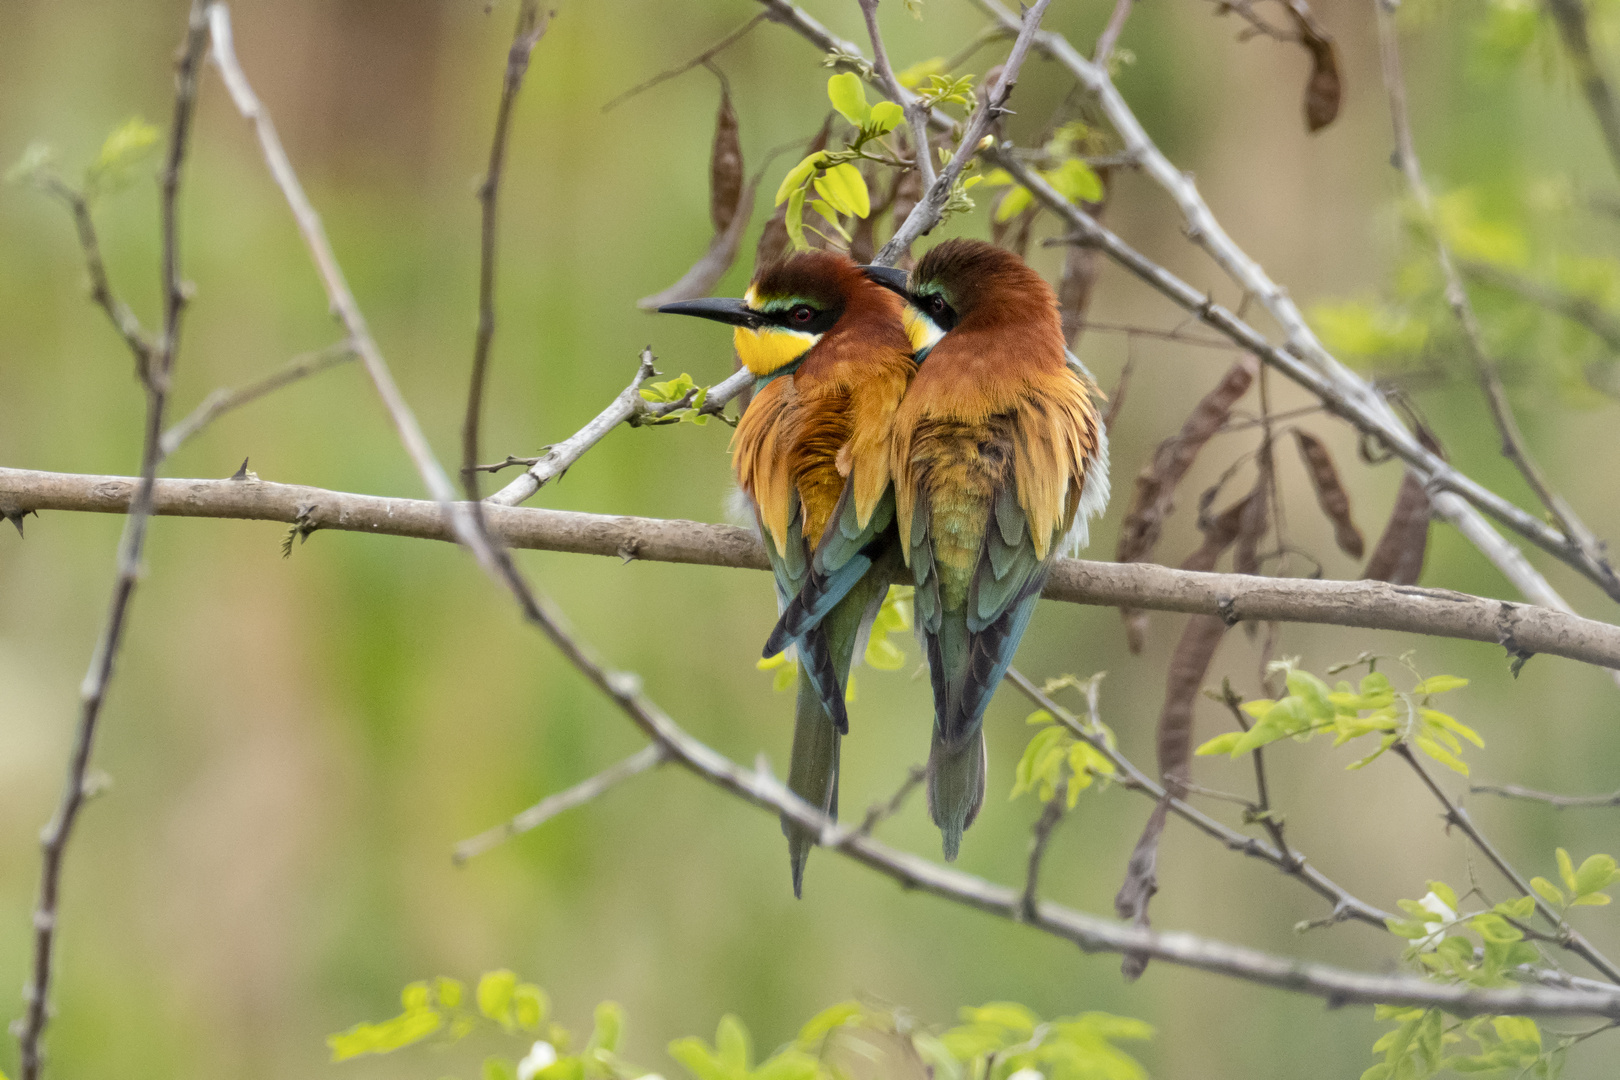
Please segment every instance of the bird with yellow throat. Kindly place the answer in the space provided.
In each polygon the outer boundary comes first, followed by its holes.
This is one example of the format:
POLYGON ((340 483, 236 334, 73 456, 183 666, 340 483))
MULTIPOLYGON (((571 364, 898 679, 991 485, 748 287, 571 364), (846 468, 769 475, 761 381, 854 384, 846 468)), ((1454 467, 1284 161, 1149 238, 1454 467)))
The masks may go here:
POLYGON ((1060 554, 1086 545, 1089 521, 1106 507, 1109 486, 1106 432, 1097 408, 1102 396, 1084 368, 1068 351, 1055 295, 1045 281, 1014 253, 981 241, 955 239, 928 251, 912 273, 872 266, 868 272, 908 301, 905 321, 920 365, 894 420, 891 459, 900 547, 915 584, 915 616, 931 675, 935 715, 927 778, 930 813, 942 833, 945 857, 954 860, 963 834, 982 806, 985 787, 984 713, 1029 623, 1052 564, 1060 554))
MULTIPOLYGON (((847 556, 852 537, 865 537, 857 551, 885 532, 892 536, 891 437, 894 420, 915 368, 901 297, 870 278, 847 255, 805 250, 761 270, 742 299, 702 299, 664 305, 658 311, 697 316, 732 325, 736 353, 755 378, 754 393, 732 439, 733 466, 739 486, 750 501, 775 578, 779 607, 785 607, 803 591, 816 559, 829 542, 847 556)), ((853 651, 884 600, 891 574, 864 572, 839 582, 840 595, 798 639, 800 677, 788 787, 807 803, 836 818, 841 737, 848 731, 845 692, 853 651)), ((799 896, 813 833, 784 817, 795 894, 799 896)))

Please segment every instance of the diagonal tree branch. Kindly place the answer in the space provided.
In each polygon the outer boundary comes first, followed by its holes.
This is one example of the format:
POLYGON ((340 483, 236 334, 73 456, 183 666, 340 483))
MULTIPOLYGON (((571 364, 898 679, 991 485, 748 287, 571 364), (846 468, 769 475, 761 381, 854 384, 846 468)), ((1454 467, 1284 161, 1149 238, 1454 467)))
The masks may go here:
POLYGON ((1557 24, 1585 96, 1597 122, 1607 150, 1616 169, 1620 172, 1620 106, 1592 48, 1588 26, 1587 10, 1582 0, 1544 0, 1545 6, 1557 24))
MULTIPOLYGON (((893 266, 918 238, 932 229, 941 219, 959 178, 967 164, 980 149, 980 144, 992 122, 1007 112, 1006 104, 1050 0, 1037 0, 1024 15, 1011 51, 994 85, 989 88, 965 126, 955 153, 873 261, 879 265, 893 266)), ((910 107, 913 102, 902 99, 902 104, 910 107)), ((918 151, 926 149, 925 141, 918 151)))
POLYGON ((213 392, 188 415, 170 427, 162 436, 162 453, 167 456, 217 418, 294 382, 321 372, 353 359, 356 354, 349 342, 340 342, 327 348, 295 357, 284 366, 243 387, 232 390, 220 389, 213 392))
POLYGON ((546 798, 516 815, 506 822, 457 844, 451 859, 459 865, 545 823, 559 815, 593 800, 612 788, 666 762, 669 756, 664 745, 655 743, 575 786, 546 798))
MULTIPOLYGON (((1249 296, 1255 297, 1288 336, 1283 353, 1306 360, 1323 376, 1306 386, 1314 393, 1332 392, 1332 397, 1368 417, 1384 441, 1404 456, 1421 447, 1377 390, 1333 357, 1322 345, 1289 295, 1227 235, 1199 193, 1191 176, 1176 167, 1155 145, 1102 66, 1085 58, 1061 35, 1045 31, 1037 36, 1035 46, 1070 72, 1092 95, 1124 144, 1124 154, 1173 199, 1186 221, 1186 231, 1249 296)), ((1555 534, 1530 516, 1475 485, 1467 490, 1448 482, 1435 485, 1433 509, 1477 546, 1523 595, 1540 605, 1573 610, 1518 550, 1492 529, 1475 506, 1502 520, 1501 513, 1511 511, 1512 520, 1503 522, 1542 546, 1558 542, 1555 534), (1495 501, 1487 506, 1479 500, 1487 494, 1495 501), (1523 531, 1540 528, 1541 538, 1523 531)), ((1072 208, 1044 183, 1031 189, 1041 201, 1089 237, 1096 223, 1081 224, 1072 208)), ((1146 260, 1126 260, 1110 245, 1100 245, 1111 257, 1164 292, 1168 284, 1147 271, 1146 260)), ((1005 29, 1018 25, 1016 19, 994 0, 973 0, 1005 29)), ((1554 553, 1569 562, 1577 559, 1566 547, 1554 553)), ((992 155, 992 160, 1006 168, 1011 155, 992 155)), ((1014 178, 1030 175, 1020 162, 1014 178)), ((1165 294, 1185 306, 1176 289, 1165 294)), ((1188 288, 1189 293, 1207 303, 1209 299, 1188 288)), ((1434 475, 1427 467, 1417 470, 1426 477, 1434 475)))
POLYGON ((1486 350, 1481 329, 1464 284, 1436 220, 1433 199, 1421 169, 1407 109, 1406 92, 1393 9, 1387 0, 1373 0, 1377 15, 1382 66, 1396 146, 1396 159, 1427 226, 1444 282, 1447 302, 1457 320, 1501 440, 1501 452, 1513 463, 1586 565, 1608 580, 1600 582, 1612 597, 1620 598, 1620 584, 1602 551, 1602 545, 1555 491, 1526 447, 1495 363, 1486 350))
POLYGON ((915 167, 921 179, 921 185, 924 190, 932 188, 936 181, 933 154, 928 132, 932 111, 915 97, 908 95, 895 74, 886 50, 877 21, 878 0, 858 0, 873 48, 874 69, 887 94, 895 101, 901 102, 912 134, 915 167))

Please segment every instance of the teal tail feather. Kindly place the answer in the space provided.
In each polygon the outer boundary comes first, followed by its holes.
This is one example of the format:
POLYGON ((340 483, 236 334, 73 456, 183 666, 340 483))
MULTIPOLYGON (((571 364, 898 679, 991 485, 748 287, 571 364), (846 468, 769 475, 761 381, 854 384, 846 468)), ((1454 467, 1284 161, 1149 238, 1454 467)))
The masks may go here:
MULTIPOLYGON (((841 738, 837 724, 824 708, 811 680, 801 677, 798 684, 795 727, 788 786, 798 797, 836 819, 841 738)), ((816 844, 816 833, 797 824, 784 816, 781 824, 788 841, 793 887, 796 898, 801 896, 804 870, 811 849, 816 844)))
POLYGON ((943 739, 935 728, 927 770, 927 790, 930 813, 935 824, 941 830, 944 856, 947 861, 955 861, 963 833, 973 822, 983 803, 986 787, 986 749, 982 727, 954 748, 943 739))

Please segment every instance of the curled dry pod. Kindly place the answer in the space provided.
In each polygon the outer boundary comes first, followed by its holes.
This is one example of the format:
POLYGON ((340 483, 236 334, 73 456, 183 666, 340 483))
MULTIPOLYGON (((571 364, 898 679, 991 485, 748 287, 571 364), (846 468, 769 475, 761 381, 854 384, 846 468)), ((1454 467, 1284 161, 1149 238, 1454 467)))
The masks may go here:
MULTIPOLYGON (((1423 480, 1409 468, 1404 475, 1391 516, 1365 567, 1363 578, 1403 585, 1416 584, 1421 575, 1431 523, 1432 507, 1423 480)), ((1433 453, 1445 457, 1433 434, 1420 424, 1416 433, 1422 445, 1433 453)))
POLYGON ((1304 0, 1289 0, 1286 5, 1299 36, 1299 41, 1312 57, 1312 68, 1305 91, 1304 110, 1308 130, 1313 133, 1331 124, 1338 115, 1343 97, 1343 81, 1333 38, 1316 18, 1304 0))
POLYGON ((1343 486, 1333 459, 1326 446, 1312 434, 1296 428, 1294 433, 1301 456, 1315 491, 1318 503, 1324 514, 1334 526, 1335 539, 1340 549, 1353 558, 1360 559, 1364 553, 1364 538, 1352 519, 1348 495, 1343 486))
POLYGON ((1272 477, 1272 465, 1268 447, 1264 447, 1259 457, 1259 467, 1255 486, 1244 500, 1236 537, 1233 564, 1234 571, 1241 574, 1258 574, 1260 569, 1259 543, 1263 538, 1270 521, 1270 493, 1272 477))
MULTIPOLYGON (((1235 403, 1247 392, 1258 371, 1258 361, 1247 355, 1233 365, 1218 384, 1196 406, 1177 435, 1162 442, 1137 477, 1131 503, 1122 522, 1115 558, 1120 562, 1141 561, 1150 555, 1161 533, 1163 521, 1173 507, 1174 489, 1190 468, 1203 445, 1225 424, 1235 403)), ((1120 609, 1126 625, 1127 643, 1134 654, 1142 650, 1147 616, 1135 608, 1120 609)))
MULTIPOLYGON (((1193 715, 1199 692, 1227 626, 1218 616, 1198 615, 1190 617, 1172 656, 1168 671, 1165 702, 1158 721, 1157 740, 1158 762, 1166 794, 1153 811, 1130 857, 1126 877, 1114 900, 1117 915, 1144 929, 1150 925, 1147 906, 1158 889, 1156 877, 1156 853, 1169 808, 1168 798, 1183 798, 1190 775, 1193 715)), ((1122 975, 1129 980, 1135 980, 1147 967, 1147 956, 1127 953, 1121 963, 1122 975)))
MULTIPOLYGON (((1096 248, 1069 244, 1065 249, 1064 267, 1058 290, 1058 294, 1064 335, 1071 349, 1077 346, 1094 287, 1100 273, 1103 261, 1100 252, 1096 248)), ((1099 167, 1096 171, 1104 192, 1102 200, 1096 203, 1082 202, 1082 208, 1095 219, 1101 219, 1106 209, 1109 195, 1113 188, 1111 170, 1106 167, 1099 167)))
POLYGON ((724 234, 740 207, 744 186, 744 169, 738 121, 726 84, 722 82, 720 104, 718 109, 710 162, 710 204, 711 218, 716 234, 724 234))

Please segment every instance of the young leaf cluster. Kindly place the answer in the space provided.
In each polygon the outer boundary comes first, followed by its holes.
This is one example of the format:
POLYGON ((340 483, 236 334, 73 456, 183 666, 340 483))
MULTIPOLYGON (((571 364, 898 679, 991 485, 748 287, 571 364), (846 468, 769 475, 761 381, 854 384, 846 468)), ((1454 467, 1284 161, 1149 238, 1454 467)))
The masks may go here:
POLYGON ((1384 1060, 1363 1072, 1361 1080, 1424 1080, 1448 1072, 1459 1074, 1493 1073, 1506 1069, 1516 1070, 1515 1076, 1554 1080, 1561 1075, 1569 1044, 1566 1039, 1550 1050, 1544 1048, 1541 1032, 1532 1019, 1508 1016, 1484 1016, 1462 1021, 1450 1017, 1439 1010, 1377 1006, 1376 1017, 1382 1020, 1393 1020, 1397 1025, 1374 1044, 1374 1052, 1383 1054, 1384 1060), (1473 1044, 1470 1052, 1457 1052, 1465 1039, 1473 1044))
POLYGON ((1430 706, 1432 696, 1466 686, 1468 680, 1442 674, 1420 680, 1409 690, 1397 691, 1387 676, 1373 669, 1354 688, 1343 679, 1331 688, 1320 678, 1287 661, 1275 666, 1286 672, 1287 695, 1276 700, 1262 699, 1243 703, 1242 710, 1256 721, 1248 730, 1224 733, 1196 748, 1196 755, 1228 754, 1234 758, 1286 737, 1305 742, 1318 733, 1333 731, 1335 747, 1372 734, 1378 737, 1377 749, 1346 767, 1355 770, 1365 766, 1398 743, 1406 742, 1449 768, 1467 776, 1469 768, 1461 759, 1463 740, 1482 748, 1483 740, 1469 727, 1430 706))
MULTIPOLYGON (((162 137, 161 130, 138 117, 133 117, 114 129, 107 137, 94 160, 87 165, 82 175, 77 193, 88 203, 94 203, 99 197, 116 193, 128 187, 138 175, 138 167, 157 149, 162 137)), ((56 171, 56 158, 53 149, 44 143, 33 143, 27 147, 22 156, 4 175, 5 182, 30 184, 43 190, 60 192, 66 185, 56 171)))
POLYGON ((684 372, 676 379, 643 385, 638 391, 642 399, 651 404, 667 405, 685 403, 682 407, 653 418, 640 417, 635 420, 636 426, 653 426, 689 422, 699 426, 705 426, 710 416, 701 412, 710 388, 697 386, 690 375, 684 372))
MULTIPOLYGON (((848 1000, 826 1008, 806 1022, 793 1040, 760 1057, 745 1022, 730 1013, 721 1018, 711 1041, 688 1036, 668 1043, 668 1054, 694 1080, 848 1080, 849 1076, 928 1075, 938 1080, 1048 1080, 1147 1080, 1143 1067, 1115 1043, 1151 1038, 1153 1029, 1142 1021, 1096 1012, 1046 1021, 1021 1004, 1001 1002, 961 1010, 959 1025, 936 1035, 903 1011, 848 1000)), ((597 1006, 594 1031, 581 1052, 568 1054, 569 1034, 557 1024, 544 1024, 548 1005, 544 993, 506 970, 485 974, 474 994, 476 1009, 465 1004, 465 987, 451 978, 412 984, 404 989, 405 1013, 381 1024, 361 1025, 329 1038, 336 1061, 425 1043, 442 1031, 440 1043, 454 1041, 483 1026, 534 1041, 521 1061, 492 1056, 483 1062, 482 1080, 664 1080, 617 1057, 624 1023, 621 1009, 611 1002, 597 1006)))
POLYGON ((1147 1074, 1139 1063, 1114 1043, 1150 1039, 1154 1029, 1143 1021, 1099 1012, 1090 1012, 1043 1022, 1033 1011, 1017 1003, 998 1002, 961 1010, 962 1024, 942 1035, 940 1041, 953 1059, 963 1065, 956 1080, 1026 1080, 1037 1075, 1049 1080, 1144 1080, 1147 1074))
MULTIPOLYGON (((1015 771, 1015 782, 1010 797, 1014 799, 1033 791, 1042 802, 1049 802, 1061 792, 1065 792, 1068 809, 1077 805, 1080 794, 1100 779, 1105 784, 1116 776, 1117 770, 1113 761, 1093 744, 1075 736, 1044 708, 1029 714, 1025 723, 1041 728, 1029 741, 1015 771)), ((1110 749, 1117 747, 1115 735, 1105 723, 1093 718, 1086 723, 1087 733, 1110 749)), ((1070 675, 1048 684, 1046 691, 1049 695, 1066 684, 1084 689, 1086 684, 1070 675)))
POLYGON ((1599 854, 1588 857, 1577 870, 1567 850, 1560 847, 1555 851, 1563 888, 1540 876, 1532 878, 1530 885, 1540 897, 1561 911, 1577 906, 1601 906, 1611 903, 1611 897, 1601 890, 1620 880, 1620 871, 1614 858, 1606 854, 1599 854))
MULTIPOLYGON (((1074 122, 1061 126, 1043 148, 1042 159, 1050 164, 1035 171, 1065 197, 1075 203, 1097 203, 1103 198, 1104 190, 1101 179, 1087 161, 1079 155, 1078 149, 1086 144, 1090 131, 1084 123, 1074 122)), ((1033 194, 1026 188, 1015 183, 1011 175, 1004 169, 994 169, 984 179, 991 186, 1004 186, 1008 188, 996 205, 993 217, 996 222, 1005 222, 1025 211, 1033 204, 1033 194)))
POLYGON ((800 251, 809 247, 804 219, 806 206, 814 210, 848 242, 849 236, 838 224, 839 216, 865 218, 871 213, 871 200, 866 180, 855 161, 870 160, 892 165, 898 156, 883 142, 883 136, 904 122, 904 109, 894 102, 867 103, 862 78, 851 72, 842 72, 828 79, 828 97, 835 110, 856 130, 843 151, 819 150, 804 157, 786 174, 776 194, 775 205, 787 204, 785 223, 792 245, 800 251), (874 145, 886 151, 881 156, 868 148, 874 145))

